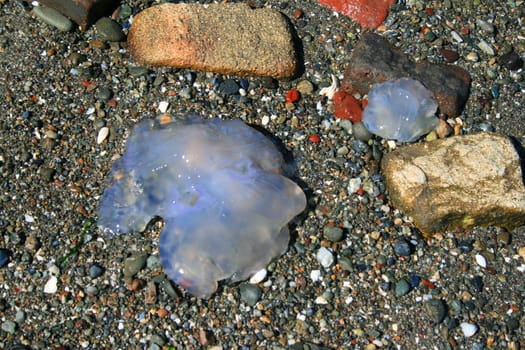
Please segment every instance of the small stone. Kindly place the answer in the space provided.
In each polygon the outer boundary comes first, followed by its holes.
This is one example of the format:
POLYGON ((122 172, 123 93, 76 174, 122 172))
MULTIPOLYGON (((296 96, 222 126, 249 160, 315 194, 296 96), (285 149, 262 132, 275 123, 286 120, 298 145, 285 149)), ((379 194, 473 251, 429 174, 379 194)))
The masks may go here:
POLYGON ((476 22, 480 29, 489 34, 494 32, 494 26, 493 24, 481 19, 477 19, 476 22))
POLYGON ((334 10, 347 16, 358 23, 362 27, 368 29, 374 29, 380 26, 382 22, 386 19, 390 6, 394 4, 396 0, 317 0, 321 4, 327 6, 334 10))
POLYGON ((243 301, 250 306, 253 306, 258 302, 262 295, 262 290, 255 284, 246 283, 242 283, 239 288, 240 288, 241 300, 243 301))
POLYGON ((513 51, 510 52, 499 57, 498 62, 504 67, 510 70, 518 70, 523 67, 523 61, 519 54, 513 51))
POLYGON ((89 274, 91 278, 95 278, 99 277, 104 273, 104 269, 98 265, 97 264, 93 264, 89 269, 89 274))
POLYGON ((402 238, 397 238, 394 243, 394 251, 397 255, 402 256, 409 256, 411 253, 412 249, 410 244, 405 238, 401 237, 402 238))
POLYGON ((129 278, 135 275, 140 271, 143 269, 146 264, 147 257, 144 253, 139 255, 130 257, 126 259, 125 258, 123 272, 125 277, 129 278))
POLYGON ((16 329, 16 323, 10 320, 7 320, 2 323, 1 329, 5 332, 10 334, 14 334, 16 329))
POLYGON ((25 249, 31 252, 36 252, 41 246, 40 240, 34 236, 30 236, 26 238, 24 246, 25 249))
POLYGON ((325 268, 329 268, 334 262, 334 257, 332 252, 328 249, 324 247, 320 247, 316 255, 317 261, 325 268))
POLYGON ((439 50, 440 55, 444 58, 445 62, 450 63, 452 63, 458 60, 459 59, 459 55, 456 51, 442 48, 442 49, 439 50))
POLYGON ((482 39, 477 45, 482 51, 488 55, 493 56, 495 55, 494 49, 484 40, 482 39))
POLYGON ((478 330, 478 326, 475 324, 464 322, 460 324, 460 327, 465 337, 471 337, 475 334, 476 334, 478 330))
POLYGON ((221 91, 224 95, 228 96, 235 95, 239 94, 239 85, 232 79, 225 79, 219 86, 219 91, 221 91))
POLYGON ((50 7, 41 6, 37 6, 33 8, 32 13, 46 23, 53 26, 61 31, 68 32, 72 29, 73 24, 69 19, 58 11, 50 7))
POLYGON ((472 62, 476 62, 480 59, 479 58, 476 52, 469 52, 465 57, 466 60, 472 62))
POLYGON ((406 295, 410 290, 410 286, 408 282, 404 279, 400 279, 395 285, 395 292, 396 296, 400 297, 406 295))
POLYGON ((124 41, 126 37, 125 36, 120 25, 115 21, 108 17, 101 17, 95 24, 96 29, 100 39, 104 41, 117 42, 124 41))
POLYGON ((71 19, 84 29, 85 29, 102 15, 106 14, 109 15, 115 10, 120 3, 118 0, 76 0, 72 1, 52 0, 39 0, 38 2, 43 5, 53 8, 61 13, 71 19))
POLYGON ((44 293, 51 294, 52 294, 56 293, 58 288, 57 285, 58 280, 56 276, 51 276, 44 286, 44 293))
POLYGON ((479 254, 476 254, 475 257, 476 263, 483 268, 486 268, 487 266, 487 261, 485 257, 479 254))
POLYGON ((301 96, 305 96, 310 94, 314 91, 314 87, 312 83, 308 80, 302 80, 297 84, 296 89, 300 94, 301 96))
POLYGON ((160 259, 155 255, 149 255, 146 262, 146 267, 150 270, 154 271, 160 269, 161 267, 160 259))
POLYGON ((249 283, 253 284, 257 284, 265 280, 267 275, 267 270, 265 267, 254 274, 250 277, 249 283))
POLYGON ((340 242, 343 237, 343 231, 341 228, 334 226, 326 225, 328 226, 325 226, 323 231, 324 235, 329 241, 334 242, 340 242))
POLYGON ((56 172, 56 170, 52 168, 48 167, 43 167, 39 168, 39 173, 43 181, 47 182, 51 182, 56 172))
POLYGON ((101 144, 109 135, 109 128, 104 126, 105 127, 100 128, 100 129, 97 135, 97 144, 101 144))
POLYGON ((103 102, 106 102, 113 97, 113 91, 110 89, 106 87, 102 87, 98 89, 97 94, 97 98, 103 102))
POLYGON ((357 140, 365 141, 365 142, 371 139, 373 135, 365 126, 362 122, 355 122, 357 123, 353 123, 352 129, 352 133, 357 140))
POLYGON ((7 266, 8 263, 10 258, 10 252, 6 249, 1 248, 0 251, 0 268, 6 266, 7 266))
POLYGON ((424 303, 424 310, 429 319, 436 324, 437 324, 441 323, 444 319, 446 315, 446 307, 445 303, 441 300, 437 299, 431 299, 424 303))

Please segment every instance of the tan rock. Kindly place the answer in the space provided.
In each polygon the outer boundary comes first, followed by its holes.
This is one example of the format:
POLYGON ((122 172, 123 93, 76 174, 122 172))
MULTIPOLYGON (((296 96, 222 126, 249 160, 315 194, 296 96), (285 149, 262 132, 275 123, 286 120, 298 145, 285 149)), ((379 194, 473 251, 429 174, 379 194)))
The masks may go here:
POLYGON ((474 135, 450 137, 446 139, 412 145, 396 149, 384 156, 381 165, 389 193, 394 206, 413 218, 415 225, 426 235, 458 228, 467 228, 475 226, 501 226, 509 228, 525 225, 525 186, 520 157, 512 141, 503 135, 492 133, 482 133, 474 135))
POLYGON ((169 66, 244 76, 268 76, 278 79, 290 78, 296 74, 298 63, 291 28, 285 16, 273 9, 252 9, 244 3, 197 4, 177 3, 165 3, 144 10, 135 17, 128 36, 130 53, 139 64, 155 66, 169 66))

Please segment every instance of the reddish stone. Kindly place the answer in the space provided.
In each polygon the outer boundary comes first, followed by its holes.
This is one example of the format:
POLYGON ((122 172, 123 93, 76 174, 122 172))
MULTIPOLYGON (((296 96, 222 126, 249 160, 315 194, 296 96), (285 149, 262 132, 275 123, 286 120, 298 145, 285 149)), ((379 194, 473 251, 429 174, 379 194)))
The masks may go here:
POLYGON ((355 98, 351 95, 343 91, 339 91, 334 94, 333 98, 333 102, 335 107, 334 115, 341 119, 347 119, 353 122, 360 122, 362 119, 362 109, 360 101, 355 98))
POLYGON ((321 141, 319 136, 317 134, 313 134, 307 139, 311 142, 315 143, 319 143, 321 141))
POLYGON ((300 100, 300 94, 297 90, 293 89, 289 89, 286 95, 286 102, 289 103, 294 103, 300 100))
POLYGON ((406 77, 411 77, 420 81, 426 88, 430 90, 439 106, 439 112, 451 117, 459 116, 468 98, 471 79, 467 71, 457 65, 439 64, 432 64, 427 62, 415 63, 408 58, 403 52, 391 46, 387 40, 378 34, 366 32, 351 53, 350 62, 345 71, 341 86, 343 90, 349 94, 359 93, 363 95, 367 94, 372 85, 390 80, 406 77))
POLYGON ((395 3, 395 0, 317 0, 321 4, 329 7, 332 9, 349 17, 358 23, 362 27, 372 29, 376 28, 387 18, 389 7, 395 3))

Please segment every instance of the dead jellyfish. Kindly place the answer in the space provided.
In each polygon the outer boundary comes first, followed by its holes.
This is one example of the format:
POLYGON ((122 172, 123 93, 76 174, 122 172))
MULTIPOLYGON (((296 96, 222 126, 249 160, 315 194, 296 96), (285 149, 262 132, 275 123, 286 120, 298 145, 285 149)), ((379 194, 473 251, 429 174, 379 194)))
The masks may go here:
POLYGON ((225 280, 232 282, 243 280, 265 267, 271 260, 284 252, 289 240, 288 223, 306 208, 306 197, 299 186, 283 175, 284 160, 276 146, 264 135, 238 120, 205 119, 190 117, 170 120, 144 120, 134 128, 127 142, 125 153, 112 167, 98 213, 98 225, 108 233, 142 232, 153 217, 159 216, 166 222, 159 241, 159 257, 168 277, 194 295, 203 298, 210 297, 217 289, 218 281, 225 280))
POLYGON ((435 129, 438 124, 438 119, 435 115, 438 105, 434 99, 431 92, 422 85, 419 81, 412 78, 402 78, 374 85, 368 94, 368 104, 363 113, 363 123, 370 132, 384 138, 397 140, 403 142, 414 142, 422 136, 435 129))

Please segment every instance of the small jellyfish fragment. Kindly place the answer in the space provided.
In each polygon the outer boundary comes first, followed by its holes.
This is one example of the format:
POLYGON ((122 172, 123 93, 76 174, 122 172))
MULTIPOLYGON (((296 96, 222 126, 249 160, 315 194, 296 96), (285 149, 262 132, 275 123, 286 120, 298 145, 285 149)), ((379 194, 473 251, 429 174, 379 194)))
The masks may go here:
POLYGON ((403 142, 414 142, 422 136, 435 129, 438 124, 438 119, 435 115, 438 105, 434 99, 431 92, 422 85, 418 80, 411 78, 402 78, 374 85, 368 94, 368 104, 363 113, 363 123, 370 132, 384 138, 397 140, 403 142))
POLYGON ((288 244, 289 237, 287 223, 306 208, 306 196, 299 186, 283 175, 285 163, 277 148, 267 137, 239 120, 203 119, 197 117, 171 118, 164 115, 157 119, 141 121, 133 130, 127 142, 125 154, 113 164, 109 178, 109 187, 104 191, 98 214, 98 226, 112 234, 144 231, 150 220, 156 216, 164 219, 165 225, 159 240, 159 254, 162 265, 169 278, 197 297, 208 298, 217 290, 218 281, 225 280, 232 282, 243 280, 265 267, 274 258, 283 253, 288 244))

